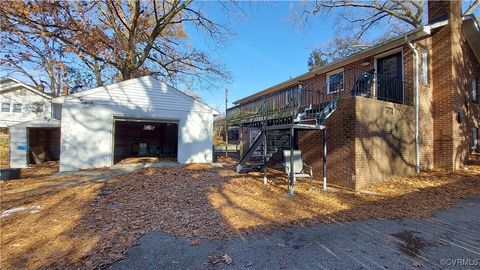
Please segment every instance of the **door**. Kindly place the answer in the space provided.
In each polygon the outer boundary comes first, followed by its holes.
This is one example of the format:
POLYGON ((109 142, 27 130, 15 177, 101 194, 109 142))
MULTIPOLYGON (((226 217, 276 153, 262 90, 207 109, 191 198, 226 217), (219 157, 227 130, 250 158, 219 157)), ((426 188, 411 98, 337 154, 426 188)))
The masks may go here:
POLYGON ((113 151, 113 156, 114 164, 121 162, 127 163, 132 162, 155 162, 167 160, 170 161, 177 161, 178 139, 178 122, 173 120, 149 119, 127 118, 114 118, 113 151))
POLYGON ((400 52, 395 54, 385 57, 377 59, 377 99, 382 100, 399 103, 403 103, 404 94, 403 81, 402 56, 400 52))

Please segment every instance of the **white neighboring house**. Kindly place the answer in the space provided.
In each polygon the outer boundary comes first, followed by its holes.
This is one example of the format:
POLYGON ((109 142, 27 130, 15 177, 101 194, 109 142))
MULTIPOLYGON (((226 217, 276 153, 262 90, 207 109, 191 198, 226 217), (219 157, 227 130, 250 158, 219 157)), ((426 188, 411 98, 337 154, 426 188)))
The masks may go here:
POLYGON ((182 163, 199 162, 204 163, 212 162, 213 128, 213 118, 218 112, 200 101, 150 76, 146 76, 117 83, 54 99, 53 104, 62 104, 60 171, 110 166, 125 158, 143 156, 155 156, 175 158, 177 162, 182 163))
POLYGON ((38 90, 31 86, 11 77, 0 78, 0 128, 8 128, 10 145, 9 148, 10 158, 9 156, 10 167, 15 168, 23 168, 35 162, 32 155, 32 151, 42 156, 41 161, 52 160, 58 160, 60 153, 60 126, 61 106, 52 104, 52 100, 51 96, 38 90))
POLYGON ((20 81, 10 77, 0 78, 0 127, 7 127, 24 122, 40 118, 51 117, 51 96, 40 91, 31 86, 21 82, 20 81))

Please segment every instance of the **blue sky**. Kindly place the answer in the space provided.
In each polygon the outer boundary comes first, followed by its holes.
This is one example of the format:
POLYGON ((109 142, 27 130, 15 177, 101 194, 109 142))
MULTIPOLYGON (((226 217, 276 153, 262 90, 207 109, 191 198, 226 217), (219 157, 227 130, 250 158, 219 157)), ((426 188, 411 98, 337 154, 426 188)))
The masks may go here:
MULTIPOLYGON (((231 82, 227 83, 219 82, 217 88, 206 90, 194 89, 204 101, 221 112, 224 113, 224 93, 225 87, 229 88, 229 107, 232 106, 231 102, 304 73, 307 69, 307 60, 312 49, 319 47, 333 38, 335 34, 334 29, 336 14, 332 13, 327 17, 310 17, 309 23, 300 28, 290 18, 294 10, 300 11, 299 7, 302 3, 298 1, 248 1, 240 2, 244 15, 227 14, 221 4, 216 1, 200 1, 194 3, 203 9, 209 18, 227 27, 234 35, 219 46, 214 46, 205 41, 205 36, 198 33, 192 27, 186 26, 193 45, 213 56, 216 61, 221 63, 232 76, 231 82)), ((464 2, 464 10, 470 4, 464 2)), ((474 12, 478 15, 478 9, 474 12)))
MULTIPOLYGON (((298 4, 290 2, 242 2, 241 7, 248 17, 226 16, 221 13, 222 9, 216 4, 212 4, 205 7, 205 11, 219 22, 228 26, 235 36, 231 38, 218 50, 214 52, 232 75, 232 83, 225 85, 229 90, 229 107, 231 102, 303 73, 307 71, 307 60, 312 48, 328 41, 333 36, 332 23, 315 17, 307 26, 300 28, 289 19, 292 6, 298 4)), ((202 99, 212 106, 224 112, 224 89, 213 89, 198 92, 202 99)), ((199 37, 191 35, 193 42, 198 41, 199 37)))
MULTIPOLYGON (((303 27, 299 27, 289 18, 292 14, 292 10, 298 9, 300 2, 296 1, 279 1, 275 2, 257 1, 241 2, 240 6, 246 14, 245 18, 224 14, 222 7, 215 1, 213 2, 201 2, 206 13, 218 22, 227 26, 231 31, 235 33, 235 37, 227 41, 219 50, 215 50, 219 60, 224 64, 233 77, 231 83, 225 85, 229 90, 229 107, 232 106, 231 102, 304 73, 307 69, 307 60, 312 49, 326 43, 334 37, 334 25, 336 16, 333 12, 327 17, 310 17, 308 24, 303 27)), ((204 90, 196 91, 204 101, 221 112, 224 113, 224 87, 219 89, 204 90)), ((201 38, 194 34, 190 36, 193 43, 201 44, 201 38)), ((471 3, 467 1, 463 3, 463 10, 471 3)), ((199 45, 208 52, 213 50, 199 45)), ((370 35, 376 35, 375 29, 370 35)), ((478 7, 475 12, 478 16, 478 7)))

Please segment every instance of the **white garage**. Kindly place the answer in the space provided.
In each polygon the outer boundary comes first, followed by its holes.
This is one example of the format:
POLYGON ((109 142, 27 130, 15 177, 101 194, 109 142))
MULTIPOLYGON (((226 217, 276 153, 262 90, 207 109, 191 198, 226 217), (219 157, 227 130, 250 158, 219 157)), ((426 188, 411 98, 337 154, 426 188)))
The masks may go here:
POLYGON ((110 166, 126 158, 133 157, 165 157, 181 163, 189 163, 193 162, 208 163, 212 161, 213 118, 218 112, 200 101, 150 76, 146 76, 54 99, 53 103, 62 104, 60 171, 110 166))

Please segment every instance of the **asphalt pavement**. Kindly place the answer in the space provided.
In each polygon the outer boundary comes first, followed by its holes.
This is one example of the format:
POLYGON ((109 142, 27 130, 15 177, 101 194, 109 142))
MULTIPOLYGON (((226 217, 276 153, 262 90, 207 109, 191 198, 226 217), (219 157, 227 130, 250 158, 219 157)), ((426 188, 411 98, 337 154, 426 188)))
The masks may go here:
POLYGON ((258 233, 244 237, 239 237, 228 240, 206 240, 191 242, 184 238, 161 232, 152 232, 141 237, 138 244, 128 250, 124 259, 112 264, 109 269, 480 269, 480 196, 476 196, 458 202, 456 207, 438 211, 431 217, 419 219, 373 220, 315 225, 307 228, 301 227, 284 228, 267 234, 258 233))

